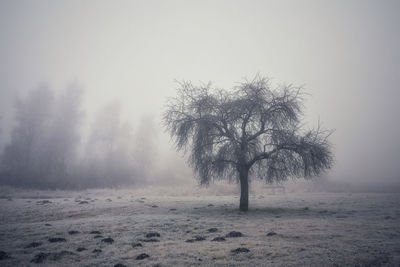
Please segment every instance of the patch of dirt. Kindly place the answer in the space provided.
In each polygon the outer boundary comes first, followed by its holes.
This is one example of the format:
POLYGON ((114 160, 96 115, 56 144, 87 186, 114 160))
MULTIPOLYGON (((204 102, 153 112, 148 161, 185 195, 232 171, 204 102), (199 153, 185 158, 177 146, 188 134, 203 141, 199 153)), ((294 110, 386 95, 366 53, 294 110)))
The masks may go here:
POLYGON ((195 241, 203 241, 207 239, 203 236, 200 236, 198 235, 194 237, 195 241))
POLYGON ((144 246, 140 243, 133 243, 132 246, 134 248, 138 247, 142 247, 144 246))
POLYGON ((71 235, 75 235, 80 233, 81 232, 74 230, 68 231, 68 234, 71 235))
POLYGON ((246 248, 242 247, 240 247, 238 248, 230 251, 234 254, 245 253, 251 252, 250 251, 250 250, 246 248))
POLYGON ((226 237, 231 238, 241 237, 244 235, 240 232, 236 231, 233 231, 229 232, 226 236, 226 237))
POLYGON ((115 240, 109 237, 107 238, 105 238, 101 240, 101 241, 105 243, 112 244, 114 241, 115 240))
POLYGON ((223 242, 227 240, 223 237, 216 237, 210 241, 223 242))
POLYGON ((273 236, 278 234, 272 231, 268 233, 267 232, 267 236, 273 236))
POLYGON ((4 260, 12 258, 11 257, 8 253, 4 251, 0 251, 0 260, 4 260))
POLYGON ((43 263, 50 255, 50 253, 45 253, 41 252, 41 253, 36 254, 34 257, 31 261, 33 263, 43 263))
POLYGON ((141 254, 136 257, 136 260, 142 260, 150 257, 148 254, 144 253, 141 254))
POLYGON ((150 232, 146 234, 145 237, 148 238, 156 237, 160 237, 160 234, 157 232, 150 232))

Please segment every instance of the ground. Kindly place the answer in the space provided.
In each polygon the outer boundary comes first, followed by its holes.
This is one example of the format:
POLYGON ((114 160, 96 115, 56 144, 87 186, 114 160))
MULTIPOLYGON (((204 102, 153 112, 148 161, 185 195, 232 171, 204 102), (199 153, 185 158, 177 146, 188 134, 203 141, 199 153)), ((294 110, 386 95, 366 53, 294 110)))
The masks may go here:
POLYGON ((238 211, 238 196, 231 195, 180 194, 179 190, 171 191, 126 190, 92 190, 76 192, 29 191, 15 194, 2 192, 0 196, 0 266, 113 266, 117 264, 128 266, 333 266, 400 266, 400 194, 296 193, 263 194, 259 192, 251 194, 249 212, 238 211), (239 234, 228 234, 233 231, 242 233, 241 237, 231 237, 239 234))

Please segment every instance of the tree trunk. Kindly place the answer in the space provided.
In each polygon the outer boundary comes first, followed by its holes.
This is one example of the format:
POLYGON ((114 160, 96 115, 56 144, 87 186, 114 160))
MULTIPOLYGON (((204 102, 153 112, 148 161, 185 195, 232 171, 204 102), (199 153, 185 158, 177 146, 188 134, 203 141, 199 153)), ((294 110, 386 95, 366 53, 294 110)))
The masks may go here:
POLYGON ((241 211, 247 211, 248 209, 248 201, 249 197, 248 188, 248 170, 246 169, 242 169, 240 172, 240 182, 241 188, 240 203, 240 207, 239 207, 241 211))

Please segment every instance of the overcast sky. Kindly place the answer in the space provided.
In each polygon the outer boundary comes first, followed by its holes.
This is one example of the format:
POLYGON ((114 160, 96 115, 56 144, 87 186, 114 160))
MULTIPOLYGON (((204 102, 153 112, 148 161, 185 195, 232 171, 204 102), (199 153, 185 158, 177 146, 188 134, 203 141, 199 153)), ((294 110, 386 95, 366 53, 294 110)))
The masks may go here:
MULTIPOLYGON (((245 77, 251 78, 257 73, 270 76, 273 82, 303 85, 311 95, 306 103, 306 119, 311 127, 316 125, 319 117, 325 127, 337 129, 331 138, 337 163, 328 177, 343 181, 400 181, 400 115, 398 104, 400 97, 400 1, 186 1, 32 1, 0 0, 0 115, 6 126, 12 115, 10 109, 17 91, 21 94, 43 82, 48 83, 53 88, 63 88, 69 82, 77 81, 86 91, 85 101, 88 113, 98 106, 116 98, 124 106, 125 116, 137 122, 142 115, 151 113, 159 120, 166 97, 174 95, 176 87, 174 80, 211 81, 217 86, 229 89, 245 77)), ((166 149, 171 148, 160 129, 159 148, 166 149)))

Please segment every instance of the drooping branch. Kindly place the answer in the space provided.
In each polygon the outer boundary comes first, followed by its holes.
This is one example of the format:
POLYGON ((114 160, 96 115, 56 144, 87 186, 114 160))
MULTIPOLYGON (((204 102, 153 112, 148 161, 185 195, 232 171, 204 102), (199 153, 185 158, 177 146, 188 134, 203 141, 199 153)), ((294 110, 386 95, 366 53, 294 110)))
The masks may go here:
POLYGON ((226 114, 224 111, 226 102, 230 99, 226 94, 221 91, 212 94, 210 88, 206 87, 196 91, 190 83, 182 83, 177 98, 170 99, 163 119, 166 127, 173 138, 178 149, 185 149, 188 145, 192 146, 189 162, 192 166, 200 178, 200 182, 206 184, 212 178, 216 178, 227 175, 229 169, 233 169, 237 163, 235 155, 236 147, 238 143, 235 130, 227 120, 226 114))
POLYGON ((268 181, 285 179, 290 176, 295 177, 303 177, 307 178, 319 175, 325 170, 330 168, 333 164, 333 156, 331 152, 331 146, 327 139, 331 135, 332 131, 323 130, 319 127, 315 130, 311 130, 301 136, 293 134, 288 135, 283 133, 282 132, 280 138, 270 151, 264 151, 255 155, 249 162, 249 168, 255 164, 259 166, 256 167, 263 169, 259 176, 267 179, 268 181))
POLYGON ((244 82, 230 91, 211 88, 211 84, 207 84, 196 87, 189 82, 180 82, 177 97, 169 99, 163 118, 166 128, 171 135, 178 150, 187 150, 190 146, 190 153, 189 162, 197 174, 201 183, 206 184, 212 179, 228 178, 239 169, 245 168, 253 173, 257 171, 259 176, 264 178, 268 181, 280 180, 292 177, 319 175, 322 171, 330 168, 334 162, 327 139, 330 133, 319 129, 303 132, 301 122, 304 94, 301 87, 296 87, 289 85, 272 89, 267 78, 256 76, 254 80, 244 82))

